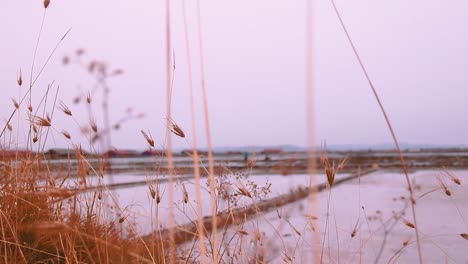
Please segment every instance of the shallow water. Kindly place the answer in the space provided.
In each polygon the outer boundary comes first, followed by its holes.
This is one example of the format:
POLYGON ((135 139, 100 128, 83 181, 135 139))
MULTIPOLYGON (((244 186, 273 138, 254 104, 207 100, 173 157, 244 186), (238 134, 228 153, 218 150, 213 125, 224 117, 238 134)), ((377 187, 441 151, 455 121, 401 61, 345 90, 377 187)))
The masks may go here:
MULTIPOLYGON (((317 197, 319 210, 314 212, 309 199, 293 203, 249 221, 240 226, 229 227, 228 235, 234 236, 238 230, 245 230, 250 234, 237 239, 248 245, 247 249, 257 252, 259 248, 254 246, 254 233, 261 234, 263 244, 261 248, 268 257, 268 263, 284 263, 284 254, 295 257, 294 263, 311 263, 314 259, 313 248, 322 248, 313 238, 312 225, 316 229, 322 242, 325 236, 323 262, 352 263, 373 263, 377 258, 379 263, 417 263, 418 259, 414 229, 405 225, 403 218, 413 222, 408 201, 406 181, 403 174, 378 171, 367 176, 338 185, 332 189, 330 199, 327 191, 320 193, 317 197), (329 215, 329 227, 324 237, 327 215, 329 215), (311 221, 306 215, 318 216, 319 220, 311 221), (351 239, 351 233, 356 228, 356 236, 351 239), (402 244, 407 238, 409 242, 405 248, 402 244), (395 219, 395 213, 404 213, 399 215, 395 219)), ((468 193, 464 185, 468 180, 468 170, 453 171, 463 181, 461 186, 456 185, 447 178, 445 181, 453 194, 449 198, 441 189, 437 179, 441 172, 433 170, 423 170, 410 174, 415 190, 417 199, 416 210, 424 263, 465 263, 468 259, 468 241, 461 237, 459 233, 468 233, 468 227, 465 219, 468 217, 468 193)), ((104 199, 109 205, 114 201, 118 201, 120 209, 128 219, 134 230, 141 234, 147 234, 158 225, 164 228, 168 227, 170 210, 172 208, 176 224, 185 224, 197 218, 197 206, 194 179, 175 182, 173 203, 169 202, 169 186, 167 182, 160 183, 161 201, 157 208, 147 185, 102 192, 104 199), (184 204, 182 181, 188 194, 188 202, 184 204)), ((247 177, 231 177, 226 179, 232 188, 252 182, 261 187, 271 183, 270 193, 260 198, 266 199, 287 193, 300 186, 305 187, 309 185, 309 175, 256 175, 247 177)), ((203 216, 211 215, 210 197, 206 178, 201 180, 202 191, 201 196, 203 216)), ((140 175, 118 174, 113 177, 113 183, 139 181, 146 181, 148 177, 140 175)), ((253 199, 242 197, 237 200, 237 206, 249 205, 253 199)), ((218 205, 220 211, 229 207, 227 201, 220 201, 218 205)), ((247 253, 235 260, 248 262, 247 253)), ((317 183, 325 182, 325 175, 318 175, 317 183)), ((104 176, 104 182, 110 182, 108 176, 104 176)), ((120 217, 118 213, 109 215, 116 218, 120 217)), ((341 173, 337 178, 348 176, 341 173)), ((97 184, 93 179, 89 184, 97 184)))
MULTIPOLYGON (((264 243, 262 248, 270 263, 284 263, 284 253, 295 257, 294 263, 310 263, 314 261, 313 249, 322 247, 312 237, 311 224, 318 228, 321 242, 325 238, 324 251, 318 253, 325 263, 333 262, 342 263, 373 263, 378 259, 377 263, 418 263, 418 258, 414 230, 406 225, 400 217, 395 218, 393 214, 403 209, 408 202, 405 176, 397 173, 377 172, 362 178, 360 182, 355 180, 332 189, 331 199, 329 203, 328 192, 322 192, 317 196, 320 206, 319 213, 312 211, 309 199, 283 207, 279 211, 266 214, 262 217, 249 221, 242 226, 232 228, 233 232, 239 229, 247 230, 251 235, 258 230, 262 235, 264 243), (319 220, 312 222, 303 215, 318 214, 319 220), (325 235, 328 203, 329 206, 329 228, 325 235), (407 246, 403 248, 403 241, 410 239, 407 246), (352 239, 351 234, 356 226, 356 235, 352 239), (296 234, 295 228, 302 234, 296 234)), ((468 194, 463 184, 468 181, 468 171, 455 171, 456 175, 462 180, 462 187, 447 181, 453 193, 449 198, 439 187, 435 177, 441 174, 437 171, 420 171, 410 175, 417 187, 416 198, 430 191, 430 193, 417 200, 416 210, 424 263, 466 263, 468 259, 468 242, 459 235, 468 231, 465 219, 468 215, 468 194)), ((402 217, 413 223, 410 210, 408 206, 402 217)), ((252 236, 244 236, 245 243, 252 244, 252 236)))

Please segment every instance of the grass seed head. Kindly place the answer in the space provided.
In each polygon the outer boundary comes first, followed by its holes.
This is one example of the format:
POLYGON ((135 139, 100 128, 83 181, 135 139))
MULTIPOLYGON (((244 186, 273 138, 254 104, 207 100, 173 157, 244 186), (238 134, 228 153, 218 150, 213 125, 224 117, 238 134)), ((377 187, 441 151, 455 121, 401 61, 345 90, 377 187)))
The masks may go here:
POLYGON ((89 73, 93 73, 96 68, 97 64, 97 62, 95 61, 91 61, 88 66, 88 71, 89 73))
POLYGON ((98 140, 100 139, 100 135, 96 133, 91 139, 91 141, 93 144, 98 140))
POLYGON ((460 234, 461 237, 467 240, 468 240, 468 233, 464 233, 460 234))
POLYGON ((46 118, 38 117, 35 118, 35 123, 37 126, 44 127, 49 127, 51 126, 51 122, 50 117, 46 116, 46 118))
POLYGON ((98 130, 96 122, 94 120, 90 120, 89 123, 92 130, 93 130, 96 134, 98 130))
MULTIPOLYGON (((154 184, 150 183, 148 185, 151 197, 152 197, 152 199, 156 200, 156 203, 159 204, 161 202, 160 189, 159 185, 156 182, 156 187, 154 184)), ((187 198, 188 200, 188 195, 187 198)))
POLYGON ((404 224, 409 227, 414 229, 416 228, 414 224, 407 220, 403 218, 401 218, 404 224))
POLYGON ((184 132, 183 131, 178 125, 174 124, 173 123, 173 127, 172 132, 178 136, 182 138, 186 137, 185 136, 184 132))
POLYGON ((112 71, 110 75, 113 76, 121 75, 125 72, 121 69, 117 69, 113 71, 113 73, 112 71))
POLYGON ((331 186, 332 186, 334 182, 335 176, 335 172, 333 167, 327 167, 329 168, 325 168, 326 175, 327 177, 327 181, 330 187, 331 186))
POLYGON ((75 52, 78 57, 84 54, 85 52, 86 51, 82 48, 78 48, 75 52))
POLYGON ((64 65, 68 65, 70 62, 70 58, 68 56, 64 56, 62 59, 62 64, 64 65))
POLYGON ((447 169, 446 169, 441 173, 446 176, 452 181, 456 184, 459 185, 461 185, 461 180, 454 174, 450 171, 447 169))
POLYGON ((91 95, 89 91, 88 92, 86 98, 86 102, 89 104, 91 104, 91 95))
POLYGON ((22 73, 20 68, 20 70, 17 78, 17 82, 19 86, 22 86, 23 81, 22 80, 22 73))
POLYGON ((290 256, 285 252, 284 251, 283 256, 282 258, 285 263, 294 263, 294 258, 290 256))
POLYGON ((358 229, 359 221, 357 221, 351 233, 351 238, 355 237, 357 233, 358 229))
POLYGON ((59 110, 60 110, 67 115, 72 116, 72 113, 70 109, 61 101, 60 100, 60 105, 58 106, 59 110))
POLYGON ((153 185, 149 185, 149 189, 151 197, 154 199, 155 199, 156 195, 156 191, 153 185))
POLYGON ((184 184, 182 182, 183 196, 183 201, 186 205, 188 202, 189 198, 188 193, 184 184))
POLYGON ((247 197, 252 198, 252 196, 250 192, 243 186, 238 186, 238 191, 237 189, 236 195, 246 196, 247 197))
POLYGON ((15 108, 18 109, 19 107, 19 106, 18 102, 14 99, 12 97, 12 101, 13 103, 15 108))
POLYGON ((335 177, 337 172, 342 169, 344 168, 348 161, 348 159, 346 158, 340 161, 340 162, 337 166, 334 161, 330 164, 330 161, 329 161, 327 152, 325 152, 321 155, 320 160, 320 162, 325 171, 325 172, 327 179, 328 185, 331 187, 334 183, 335 177))
POLYGON ((70 133, 64 130, 61 132, 64 136, 64 137, 70 140, 71 139, 71 135, 69 134, 70 133))
POLYGON ((318 217, 314 215, 304 215, 307 219, 312 220, 318 220, 318 217))
POLYGON ((451 196, 451 192, 448 188, 446 184, 442 178, 440 177, 438 177, 438 180, 439 184, 443 190, 444 190, 446 195, 449 196, 451 196))
POLYGON ((141 132, 143 136, 151 147, 154 147, 154 141, 152 137, 150 136, 152 135, 148 135, 145 131, 141 130, 141 132))
POLYGON ((242 235, 248 235, 248 232, 244 230, 238 230, 237 232, 242 235))
POLYGON ((405 247, 408 245, 411 240, 411 237, 409 237, 404 241, 403 241, 402 245, 405 247))
POLYGON ((254 167, 255 163, 254 161, 249 159, 247 162, 247 168, 252 169, 254 167))
POLYGON ((43 7, 47 9, 48 8, 50 4, 50 0, 44 0, 43 5, 45 6, 43 7))
POLYGON ((171 131, 176 135, 182 138, 185 138, 185 134, 181 128, 173 121, 171 121, 172 125, 171 131))

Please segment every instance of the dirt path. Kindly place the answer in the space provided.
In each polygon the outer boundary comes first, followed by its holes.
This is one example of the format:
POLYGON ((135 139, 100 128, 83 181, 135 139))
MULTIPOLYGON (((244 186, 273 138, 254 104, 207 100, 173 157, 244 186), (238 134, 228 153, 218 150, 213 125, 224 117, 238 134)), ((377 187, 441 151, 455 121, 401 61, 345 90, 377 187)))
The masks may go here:
MULTIPOLYGON (((323 183, 311 188, 301 188, 287 194, 278 196, 270 199, 260 201, 249 206, 219 213, 217 216, 217 228, 223 230, 232 225, 240 224, 248 220, 256 217, 260 214, 265 213, 294 202, 307 198, 313 190, 314 191, 320 192, 327 189, 327 183, 323 183)), ((181 244, 196 239, 197 233, 197 227, 196 220, 189 223, 175 227, 175 240, 176 244, 181 244)), ((369 168, 334 181, 333 187, 351 180, 367 175, 378 170, 374 168, 369 168)), ((144 240, 149 241, 169 241, 169 229, 163 229, 147 235, 143 236, 144 240)), ((209 232, 213 229, 212 216, 205 216, 203 219, 203 223, 205 232, 209 232)))

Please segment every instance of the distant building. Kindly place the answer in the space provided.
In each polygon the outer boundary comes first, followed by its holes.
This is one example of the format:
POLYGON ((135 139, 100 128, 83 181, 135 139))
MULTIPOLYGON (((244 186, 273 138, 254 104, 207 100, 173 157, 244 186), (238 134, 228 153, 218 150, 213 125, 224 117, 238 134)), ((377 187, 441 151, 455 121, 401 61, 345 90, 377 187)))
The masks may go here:
POLYGON ((162 156, 166 155, 166 151, 162 150, 147 150, 143 152, 140 154, 143 156, 162 156))
MULTIPOLYGON (((182 150, 182 152, 181 153, 189 156, 193 156, 193 149, 185 149, 187 150, 182 150)), ((201 155, 206 156, 208 154, 207 151, 204 151, 198 150, 198 155, 201 155)))
POLYGON ((280 148, 266 148, 260 153, 263 154, 268 155, 275 154, 279 154, 283 153, 283 150, 280 148))
POLYGON ((242 155, 245 153, 241 151, 229 151, 224 153, 226 155, 242 155))
POLYGON ((422 151, 420 148, 410 148, 409 147, 408 152, 413 153, 418 153, 422 151))
POLYGON ((75 150, 73 149, 55 148, 51 149, 49 149, 46 153, 45 151, 46 156, 47 156, 52 159, 58 159, 71 158, 75 158, 76 156, 75 150))
POLYGON ((110 150, 106 152, 105 153, 106 156, 111 158, 120 157, 134 157, 141 156, 139 155, 141 154, 134 150, 121 150, 113 149, 115 150, 110 150))

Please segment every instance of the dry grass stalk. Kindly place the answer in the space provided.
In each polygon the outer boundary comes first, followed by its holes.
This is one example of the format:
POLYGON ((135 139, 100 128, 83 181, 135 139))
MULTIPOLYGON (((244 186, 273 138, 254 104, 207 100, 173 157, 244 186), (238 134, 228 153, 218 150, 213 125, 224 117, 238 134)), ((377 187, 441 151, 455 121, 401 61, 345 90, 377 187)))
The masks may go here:
MULTIPOLYGON (((412 214, 415 224, 417 223, 417 218, 413 188, 410 179, 407 166, 398 140, 389 118, 378 93, 366 68, 349 33, 340 13, 336 5, 334 0, 331 0, 331 3, 340 23, 345 34, 356 58, 368 82, 371 89, 380 108, 386 122, 389 130, 391 134, 396 148, 399 155, 402 168, 404 172, 410 196, 411 206, 411 210, 412 214)), ((422 264, 423 261, 419 231, 416 227, 415 230, 417 248, 419 263, 422 264)))
POLYGON ((154 147, 154 141, 152 137, 150 136, 152 135, 148 135, 145 131, 141 130, 141 132, 143 136, 151 147, 154 147))
POLYGON ((36 194, 40 196, 41 195, 47 196, 55 198, 61 198, 63 199, 71 197, 77 194, 77 191, 68 190, 68 189, 52 187, 48 187, 46 191, 38 193, 36 194))
POLYGON ((63 222, 46 221, 42 222, 36 223, 26 228, 29 230, 39 232, 61 232, 65 231, 70 230, 69 226, 63 222))
MULTIPOLYGON (((213 149, 211 133, 209 117, 208 99, 207 95, 206 86, 205 72, 204 57, 203 40, 202 33, 202 23, 200 1, 196 0, 196 7, 197 11, 196 14, 196 18, 198 27, 198 46, 199 48, 200 76, 202 92, 203 104, 205 127, 206 138, 207 142, 209 179, 211 200, 212 208, 212 222, 214 227, 212 231, 215 235, 217 232, 217 218, 216 214, 217 208, 216 208, 214 199, 216 195, 215 185, 214 168, 213 149)), ((212 253, 212 262, 218 262, 218 251, 214 250, 212 253)), ((217 236, 216 235, 212 237, 212 242, 213 248, 217 248, 218 246, 217 236)))

